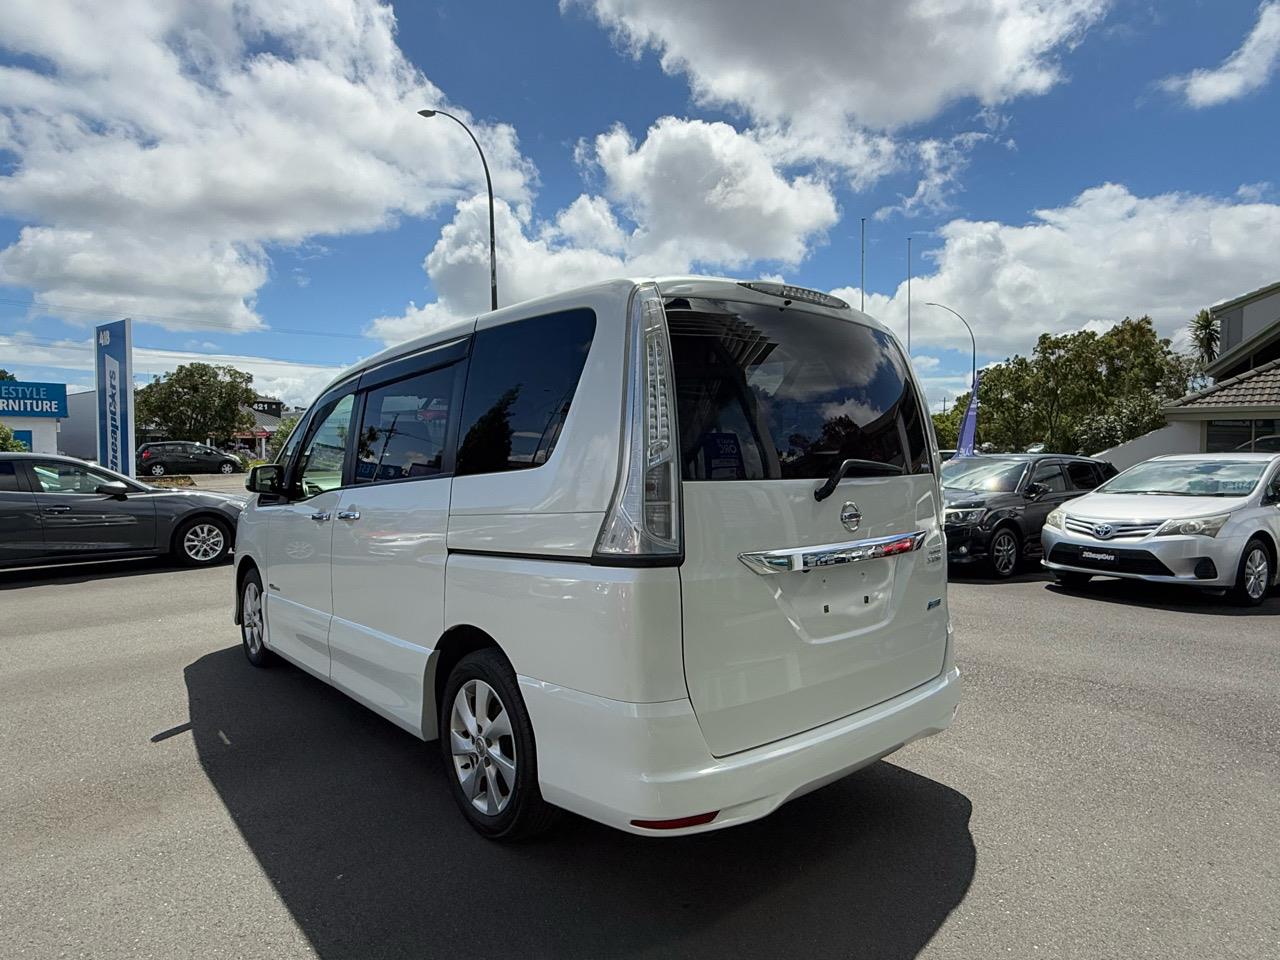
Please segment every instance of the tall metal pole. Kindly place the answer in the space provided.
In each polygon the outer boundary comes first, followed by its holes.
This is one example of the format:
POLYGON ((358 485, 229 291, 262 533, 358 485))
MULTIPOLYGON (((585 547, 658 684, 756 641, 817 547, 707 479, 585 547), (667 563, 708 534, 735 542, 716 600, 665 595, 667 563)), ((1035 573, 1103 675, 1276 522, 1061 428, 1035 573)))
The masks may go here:
POLYGON ((963 323, 971 338, 972 356, 972 383, 976 384, 976 340, 971 327, 962 315, 953 309, 943 304, 932 302, 927 302, 927 305, 938 307, 948 311, 958 318, 963 323))
POLYGON ((459 124, 467 133, 479 153, 485 177, 488 196, 489 223, 491 310, 498 310, 496 270, 496 248, 493 189, 489 170, 483 150, 470 128, 459 118, 445 111, 436 109, 423 109, 416 112, 427 119, 437 115, 444 116, 459 124))
POLYGON ((861 261, 860 278, 860 310, 865 311, 865 280, 866 276, 865 269, 865 229, 866 217, 861 217, 861 252, 860 257, 861 261))
POLYGON ((907 237, 907 338, 908 354, 910 357, 911 349, 911 291, 912 271, 911 248, 911 237, 907 237))

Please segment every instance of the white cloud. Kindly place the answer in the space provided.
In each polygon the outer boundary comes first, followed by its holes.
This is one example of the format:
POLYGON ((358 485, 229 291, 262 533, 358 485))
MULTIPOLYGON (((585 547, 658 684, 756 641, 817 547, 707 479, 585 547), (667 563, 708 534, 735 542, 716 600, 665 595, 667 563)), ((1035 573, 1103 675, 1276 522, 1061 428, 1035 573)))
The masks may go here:
MULTIPOLYGON (((944 311, 925 305, 927 300, 944 303, 962 313, 975 330, 979 352, 988 358, 1029 351, 1040 332, 1060 333, 1086 328, 1103 329, 1126 316, 1151 315, 1164 335, 1172 335, 1199 309, 1276 279, 1275 249, 1258 238, 1280 235, 1280 205, 1177 193, 1137 198, 1122 185, 1107 184, 1084 191, 1065 206, 1037 211, 1025 225, 955 219, 940 229, 943 246, 934 254, 935 272, 914 278, 912 286, 912 346, 943 346, 968 351, 969 338, 959 321, 944 311)), ((891 296, 868 293, 867 312, 889 324, 905 339, 906 282, 891 296)), ((859 303, 856 288, 831 291, 851 303, 859 303)))
MULTIPOLYGON (((0 178, 0 213, 36 222, 0 260, 0 283, 29 286, 44 304, 65 302, 111 315, 125 312, 217 320, 232 331, 260 327, 252 296, 269 275, 265 244, 300 244, 308 236, 380 229, 402 214, 419 215, 476 187, 478 173, 472 144, 453 123, 416 117, 415 108, 442 103, 444 95, 405 59, 395 42, 393 13, 378 0, 253 0, 176 4, 155 0, 118 0, 106 17, 92 5, 30 0, 9 0, 0 7, 0 46, 36 65, 0 67, 0 148, 16 156, 14 172, 0 178)), ((534 170, 520 155, 510 126, 473 124, 486 149, 497 192, 518 202, 527 201, 534 170)))
POLYGON ((787 123, 807 132, 851 120, 859 125, 885 129, 930 119, 955 100, 972 97, 988 107, 1022 96, 1043 93, 1061 79, 1056 54, 1076 42, 1104 13, 1110 0, 948 0, 817 0, 801 4, 756 0, 561 0, 561 8, 585 7, 636 55, 649 48, 657 52, 665 72, 687 76, 696 98, 702 103, 740 108, 761 123, 787 123))
MULTIPOLYGON (((582 195, 545 225, 535 223, 527 207, 496 206, 499 294, 504 305, 616 276, 688 272, 695 267, 732 269, 760 260, 797 264, 838 218, 835 201, 827 185, 811 177, 786 178, 774 167, 761 143, 725 124, 667 118, 658 121, 639 144, 619 126, 578 147, 579 160, 602 181, 604 195, 582 195), (631 226, 622 226, 619 209, 631 226)), ((438 298, 422 307, 411 303, 403 315, 373 319, 367 332, 392 343, 488 308, 488 213, 483 197, 463 202, 423 264, 438 298)))
POLYGON ((972 150, 977 144, 992 139, 992 134, 968 131, 945 140, 931 138, 921 141, 912 147, 923 173, 912 195, 902 197, 900 203, 881 208, 874 216, 879 220, 886 219, 895 212, 910 216, 925 212, 936 213, 948 209, 950 195, 957 190, 959 176, 968 166, 972 150))
MULTIPOLYGON (((342 366, 293 362, 253 356, 142 348, 134 348, 133 355, 135 375, 142 380, 174 370, 179 365, 195 362, 229 365, 254 375, 254 388, 263 394, 277 397, 289 404, 308 405, 327 384, 343 370, 342 366)), ((15 370, 65 370, 93 374, 94 355, 91 341, 32 339, 19 332, 13 335, 0 335, 0 352, 21 359, 15 370)))
POLYGON ((1266 0, 1259 8, 1258 20, 1242 44, 1216 68, 1199 68, 1188 74, 1166 78, 1160 85, 1166 90, 1182 96, 1192 108, 1205 108, 1240 98, 1265 86, 1280 66, 1280 0, 1266 0))

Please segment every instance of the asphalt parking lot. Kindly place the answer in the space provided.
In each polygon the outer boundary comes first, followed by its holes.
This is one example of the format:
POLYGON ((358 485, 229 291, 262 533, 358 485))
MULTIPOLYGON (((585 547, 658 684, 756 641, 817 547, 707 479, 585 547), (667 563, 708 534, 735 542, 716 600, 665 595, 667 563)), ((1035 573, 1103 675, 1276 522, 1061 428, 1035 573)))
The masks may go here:
POLYGON ((454 810, 434 751, 293 668, 253 671, 244 660, 229 616, 231 568, 191 572, 150 562, 38 573, 0 573, 0 864, 0 955, 16 957, 685 957, 1176 958, 1280 957, 1280 597, 1247 612, 1198 596, 1108 581, 1075 596, 1030 573, 1009 583, 956 582, 950 592, 967 692, 955 727, 745 827, 680 841, 634 838, 573 818, 548 840, 508 848, 474 837, 454 810))

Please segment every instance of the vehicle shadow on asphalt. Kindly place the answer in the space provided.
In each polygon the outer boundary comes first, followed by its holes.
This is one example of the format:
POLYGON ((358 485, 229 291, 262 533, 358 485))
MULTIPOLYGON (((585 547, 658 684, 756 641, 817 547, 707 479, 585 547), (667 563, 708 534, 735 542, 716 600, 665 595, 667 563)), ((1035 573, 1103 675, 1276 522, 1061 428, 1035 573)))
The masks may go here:
POLYGON ((189 572, 192 568, 183 566, 168 557, 145 557, 145 558, 104 561, 55 566, 15 568, 0 571, 0 590, 11 590, 40 585, 67 584, 158 574, 189 572))
POLYGON ((954 582, 996 585, 1027 583, 1052 580, 1052 576, 1039 566, 1037 561, 1025 561, 1011 577, 999 577, 990 572, 986 566, 975 564, 949 567, 948 580, 954 582))
POLYGON ((732 957, 915 957, 966 895, 976 867, 969 800, 957 791, 885 761, 791 803, 762 821, 706 835, 665 839, 634 837, 570 815, 550 837, 520 845, 493 844, 472 833, 454 806, 436 744, 424 744, 290 665, 255 671, 236 647, 203 656, 185 669, 194 738, 201 764, 267 876, 320 957, 732 957))
POLYGON ((1066 587, 1052 581, 1046 589, 1065 596, 1077 596, 1086 599, 1130 606, 1218 616, 1238 616, 1251 617, 1280 615, 1280 591, 1273 590, 1267 599, 1257 606, 1245 606, 1237 604, 1229 597, 1190 587, 1134 580, 1097 578, 1080 587, 1066 587))

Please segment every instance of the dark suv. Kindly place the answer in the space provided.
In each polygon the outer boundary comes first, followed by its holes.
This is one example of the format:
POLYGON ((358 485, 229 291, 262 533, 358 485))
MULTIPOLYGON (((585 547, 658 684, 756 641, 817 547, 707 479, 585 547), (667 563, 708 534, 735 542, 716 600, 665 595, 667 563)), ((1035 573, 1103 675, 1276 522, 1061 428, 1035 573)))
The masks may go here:
POLYGON ((945 526, 950 564, 985 562, 997 577, 1004 578, 1014 575, 1023 556, 1040 551, 1040 532, 1047 514, 1067 500, 1083 495, 1118 472, 1111 464, 1088 458, 1054 454, 1004 454, 955 458, 943 464, 942 474, 945 509, 945 526))
POLYGON ((238 459, 204 444, 184 441, 169 441, 144 444, 138 448, 136 460, 137 476, 163 476, 168 474, 218 473, 231 474, 240 471, 243 466, 238 459))

